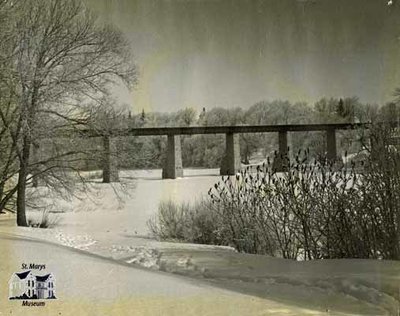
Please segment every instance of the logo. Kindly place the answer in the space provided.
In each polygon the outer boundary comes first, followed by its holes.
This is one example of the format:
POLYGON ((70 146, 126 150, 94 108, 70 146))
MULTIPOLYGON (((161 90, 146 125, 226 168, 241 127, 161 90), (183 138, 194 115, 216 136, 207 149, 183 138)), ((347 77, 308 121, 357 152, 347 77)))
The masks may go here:
MULTIPOLYGON (((56 299, 56 281, 54 275, 51 273, 43 275, 36 275, 29 270, 21 272, 17 273, 13 273, 9 281, 9 300, 23 300, 23 306, 38 305, 28 301, 29 300, 39 300, 56 299)), ((44 305, 44 301, 43 303, 40 305, 44 305)))

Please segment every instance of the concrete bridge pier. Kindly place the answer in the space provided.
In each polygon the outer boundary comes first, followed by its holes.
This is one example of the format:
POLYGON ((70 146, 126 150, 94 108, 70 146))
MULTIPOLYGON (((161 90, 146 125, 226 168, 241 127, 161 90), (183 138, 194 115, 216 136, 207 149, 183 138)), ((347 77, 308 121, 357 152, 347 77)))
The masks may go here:
POLYGON ((240 145, 239 140, 239 134, 227 133, 226 136, 226 148, 225 155, 222 160, 220 171, 220 175, 233 175, 240 171, 241 169, 240 145))
POLYGON ((166 158, 162 172, 162 179, 175 179, 178 177, 183 177, 182 157, 181 152, 181 140, 180 135, 168 135, 168 140, 167 147, 166 158))
POLYGON ((334 129, 328 129, 326 133, 326 143, 327 155, 327 159, 332 162, 334 162, 338 159, 337 152, 336 132, 336 130, 334 129))
POLYGON ((117 159, 117 155, 116 140, 108 136, 103 136, 103 146, 104 150, 103 155, 103 183, 119 182, 118 163, 117 159))
POLYGON ((288 149, 288 132, 286 131, 280 131, 278 137, 278 143, 279 149, 274 161, 274 169, 278 172, 283 172, 288 171, 288 161, 287 159, 289 154, 288 149))

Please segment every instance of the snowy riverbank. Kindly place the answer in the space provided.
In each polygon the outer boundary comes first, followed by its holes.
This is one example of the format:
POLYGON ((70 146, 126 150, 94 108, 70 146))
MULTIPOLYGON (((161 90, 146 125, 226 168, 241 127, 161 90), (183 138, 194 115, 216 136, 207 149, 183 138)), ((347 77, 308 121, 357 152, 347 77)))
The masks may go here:
MULTIPOLYGON (((181 275, 222 288, 278 302, 287 306, 289 311, 293 307, 314 311, 316 315, 328 313, 335 315, 397 315, 400 307, 400 262, 365 260, 326 260, 307 262, 298 262, 276 258, 238 253, 233 248, 157 241, 147 236, 146 221, 154 215, 159 201, 170 198, 180 200, 199 198, 218 177, 210 175, 203 171, 205 175, 174 180, 160 180, 154 172, 142 175, 126 172, 123 176, 126 191, 118 190, 119 184, 112 186, 94 181, 93 190, 86 199, 74 198, 68 201, 57 199, 48 192, 41 197, 41 204, 51 206, 50 218, 56 218, 56 227, 48 229, 28 228, 15 227, 13 217, 0 216, 0 232, 58 244, 82 250, 129 265, 181 275), (115 190, 120 193, 115 196, 115 190)), ((31 210, 27 215, 32 218, 41 216, 42 212, 31 210)))

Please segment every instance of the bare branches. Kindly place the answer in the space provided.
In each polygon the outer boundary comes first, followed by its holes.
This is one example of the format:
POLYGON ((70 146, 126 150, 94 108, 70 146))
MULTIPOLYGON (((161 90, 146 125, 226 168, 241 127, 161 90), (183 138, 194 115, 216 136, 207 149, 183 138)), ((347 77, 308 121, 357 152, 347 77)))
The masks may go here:
POLYGON ((361 174, 357 171, 356 164, 339 167, 323 161, 308 163, 297 156, 294 162, 288 162, 289 172, 280 174, 275 173, 270 163, 241 171, 236 177, 223 178, 209 192, 209 196, 218 209, 223 211, 213 215, 224 229, 224 238, 230 241, 240 251, 282 256, 286 258, 307 260, 325 258, 378 258, 399 260, 400 256, 399 242, 400 238, 400 162, 399 152, 389 146, 387 141, 390 137, 390 129, 380 125, 380 129, 372 130, 376 137, 381 138, 377 154, 366 158, 361 174))
POLYGON ((19 174, 17 207, 18 211, 19 224, 26 225, 24 200, 26 184, 34 177, 51 172, 53 180, 63 186, 63 177, 54 176, 53 169, 73 168, 73 163, 87 153, 79 153, 80 149, 72 149, 66 152, 52 149, 40 163, 41 170, 37 170, 38 162, 31 158, 31 146, 38 137, 50 139, 53 132, 61 127, 74 128, 88 124, 93 113, 97 111, 93 101, 97 102, 103 100, 115 83, 124 83, 130 87, 136 83, 137 77, 136 69, 129 51, 129 45, 120 32, 109 25, 101 24, 96 17, 84 4, 81 0, 24 0, 12 1, 0 0, 0 19, 4 18, 7 23, 0 23, 3 28, 0 37, 0 137, 8 139, 8 158, 1 164, 0 179, 9 179, 10 175, 19 174), (12 97, 12 105, 6 106, 2 97, 3 91, 12 97), (9 159, 19 157, 19 166, 11 165, 9 159))

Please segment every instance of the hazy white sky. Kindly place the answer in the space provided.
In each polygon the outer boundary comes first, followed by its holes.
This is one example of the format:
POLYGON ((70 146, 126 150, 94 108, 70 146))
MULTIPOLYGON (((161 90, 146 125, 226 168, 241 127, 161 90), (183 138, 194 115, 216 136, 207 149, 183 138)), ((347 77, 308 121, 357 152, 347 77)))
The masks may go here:
POLYGON ((104 17, 122 29, 132 43, 132 49, 141 72, 140 83, 132 94, 120 92, 120 98, 131 106, 133 111, 138 112, 143 108, 149 111, 174 111, 187 106, 201 108, 241 106, 246 107, 264 99, 283 99, 312 102, 323 96, 332 97, 357 96, 364 102, 381 103, 392 99, 393 90, 400 85, 400 3, 388 6, 386 0, 177 0, 88 0, 104 17))

